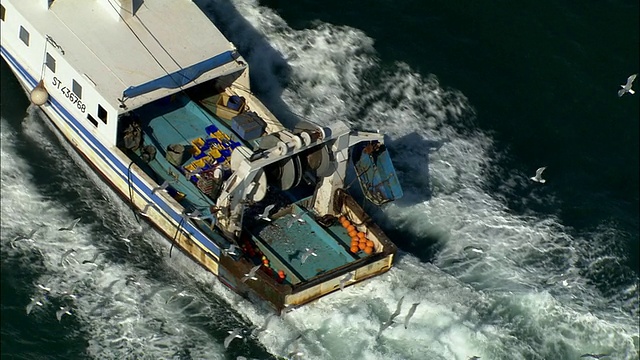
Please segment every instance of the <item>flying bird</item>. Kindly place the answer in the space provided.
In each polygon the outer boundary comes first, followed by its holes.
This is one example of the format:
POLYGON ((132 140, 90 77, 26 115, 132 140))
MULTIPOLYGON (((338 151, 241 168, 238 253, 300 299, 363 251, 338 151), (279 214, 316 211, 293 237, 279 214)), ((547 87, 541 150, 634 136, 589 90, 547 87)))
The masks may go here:
POLYGON ((255 328, 250 335, 257 336, 257 334, 266 330, 269 323, 274 316, 274 314, 270 314, 266 319, 265 322, 260 328, 255 328))
POLYGON ((420 303, 419 302, 417 303, 413 303, 412 306, 409 311, 405 318, 404 326, 406 330, 408 328, 408 324, 410 319, 413 315, 414 314, 417 307, 420 303))
POLYGON ((243 338, 242 334, 241 336, 242 329, 240 328, 236 328, 232 331, 228 331, 230 335, 226 337, 224 341, 224 345, 225 349, 229 347, 230 344, 234 339, 239 338, 243 338))
POLYGON ((65 267, 65 264, 70 264, 69 260, 67 260, 67 257, 70 256, 74 256, 76 252, 76 250, 74 249, 70 249, 66 251, 65 251, 61 256, 59 264, 60 266, 65 267))
POLYGON ((47 298, 43 295, 38 295, 38 296, 31 298, 31 302, 26 306, 26 310, 27 316, 32 311, 33 307, 37 305, 42 307, 44 302, 46 299, 47 298))
POLYGON ((536 171, 536 175, 535 176, 530 178, 532 180, 540 183, 544 183, 547 181, 544 179, 542 179, 542 172, 546 169, 546 165, 545 167, 538 168, 536 171))
POLYGON ((249 279, 253 280, 257 280, 257 278, 255 275, 257 271, 262 265, 263 264, 260 264, 254 267, 247 273, 241 278, 241 282, 247 282, 245 281, 249 279))
POLYGON ((151 193, 154 194, 158 191, 165 191, 166 193, 166 190, 169 184, 169 181, 167 180, 165 180, 162 184, 154 188, 153 188, 151 193))
POLYGON ((97 264, 95 262, 100 255, 102 253, 96 252, 93 257, 92 259, 88 260, 84 260, 83 259, 82 264, 84 264, 90 263, 97 266, 97 264))
POLYGON ((611 355, 607 354, 592 354, 588 353, 580 356, 581 358, 585 358, 590 357, 590 358, 599 359, 604 357, 608 357, 611 355))
POLYGON ((76 218, 69 226, 60 228, 57 230, 62 231, 73 231, 73 230, 77 224, 78 224, 81 219, 82 218, 76 218))
POLYGON ((481 248, 473 246, 474 245, 470 245, 463 248, 464 251, 469 251, 469 250, 473 252, 479 253, 483 253, 484 252, 481 248))
POLYGON ((340 281, 340 284, 339 284, 341 292, 343 290, 346 283, 351 280, 353 274, 349 273, 343 277, 340 281))
POLYGON ((153 202, 148 202, 143 209, 139 211, 139 213, 141 216, 148 217, 147 210, 148 212, 149 208, 156 207, 156 204, 153 202))
POLYGON ((270 211, 276 206, 273 204, 266 206, 262 214, 256 216, 256 219, 261 220, 263 220, 271 222, 272 220, 269 216, 270 211))
POLYGON ((72 315, 71 311, 71 306, 68 306, 64 307, 60 307, 60 310, 56 311, 56 317, 58 320, 60 322, 64 314, 65 315, 72 315))
POLYGON ((317 258, 317 254, 313 248, 305 248, 306 250, 306 252, 302 254, 301 259, 301 263, 304 264, 306 260, 307 260, 309 256, 316 256, 317 258))
POLYGON ((394 313, 390 315, 389 319, 385 322, 381 323, 380 328, 376 337, 376 338, 380 336, 383 331, 391 326, 395 323, 394 320, 400 313, 404 297, 405 296, 401 297, 397 304, 396 309, 394 313))
POLYGON ((618 92, 618 96, 621 97, 626 93, 634 94, 636 92, 632 89, 631 89, 633 82, 638 74, 632 74, 634 75, 630 75, 627 79, 626 84, 622 85, 621 86, 620 84, 621 88, 618 92))
POLYGON ((238 255, 239 254, 235 251, 240 248, 237 245, 233 244, 231 244, 229 248, 225 249, 222 250, 223 253, 228 256, 231 255, 236 256, 234 255, 238 255))
POLYGON ((291 216, 293 217, 288 221, 287 226, 287 228, 290 228, 296 221, 300 224, 302 224, 306 223, 306 221, 298 216, 298 215, 292 213, 291 216))
POLYGON ((33 229, 27 234, 22 234, 15 237, 11 242, 11 247, 15 249, 15 242, 22 240, 28 241, 29 242, 33 242, 33 237, 37 231, 38 231, 39 227, 37 227, 33 229))
POLYGON ((391 315, 388 321, 389 323, 391 322, 400 314, 404 296, 398 301, 397 306, 395 312, 392 314, 391 315))

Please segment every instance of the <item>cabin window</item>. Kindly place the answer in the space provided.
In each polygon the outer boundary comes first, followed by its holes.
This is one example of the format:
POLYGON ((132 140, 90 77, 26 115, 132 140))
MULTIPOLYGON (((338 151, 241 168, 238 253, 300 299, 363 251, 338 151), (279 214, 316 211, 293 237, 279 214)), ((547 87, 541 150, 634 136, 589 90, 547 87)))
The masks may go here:
POLYGON ((51 71, 55 73, 56 67, 56 62, 54 58, 48 53, 46 53, 46 65, 51 71))
POLYGON ((107 112, 102 106, 98 105, 98 116, 106 125, 107 123, 107 112))
POLYGON ((24 27, 20 26, 20 31, 19 35, 21 40, 28 46, 29 46, 29 37, 30 37, 29 33, 24 27))
POLYGON ((74 80, 72 80, 72 91, 77 95, 79 99, 82 99, 82 87, 74 80))
POLYGON ((98 123, 97 120, 96 120, 89 114, 88 113, 87 118, 95 127, 98 127, 98 123))
POLYGON ((5 7, 2 5, 0 5, 0 17, 3 22, 5 19, 5 7))

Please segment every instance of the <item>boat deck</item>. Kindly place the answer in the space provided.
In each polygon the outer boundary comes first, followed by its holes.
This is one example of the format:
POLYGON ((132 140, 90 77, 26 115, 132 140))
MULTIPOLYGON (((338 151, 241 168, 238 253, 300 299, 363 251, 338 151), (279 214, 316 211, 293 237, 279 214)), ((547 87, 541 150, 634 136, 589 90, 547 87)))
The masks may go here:
POLYGON ((313 214, 308 213, 300 206, 293 204, 290 212, 274 218, 272 222, 263 222, 260 226, 256 227, 253 233, 258 245, 270 260, 274 267, 283 266, 287 277, 287 281, 295 284, 300 281, 306 281, 314 277, 357 260, 366 254, 354 254, 349 251, 350 239, 345 229, 338 224, 327 228, 321 226, 314 219, 313 214), (302 257, 309 249, 313 249, 317 256, 309 255, 303 264, 302 257))

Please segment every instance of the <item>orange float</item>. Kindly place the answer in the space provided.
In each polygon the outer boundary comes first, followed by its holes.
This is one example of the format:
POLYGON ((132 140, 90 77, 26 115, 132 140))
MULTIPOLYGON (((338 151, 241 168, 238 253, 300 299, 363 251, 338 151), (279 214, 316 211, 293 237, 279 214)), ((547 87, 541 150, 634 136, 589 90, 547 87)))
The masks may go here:
POLYGON ((341 223, 344 228, 349 228, 347 227, 351 225, 351 224, 348 219, 347 221, 345 218, 345 220, 341 222, 341 223))
POLYGON ((368 241, 367 239, 366 244, 368 247, 372 247, 373 249, 374 245, 373 241, 369 240, 368 241))
POLYGON ((353 246, 352 244, 350 251, 351 250, 352 253, 357 253, 359 250, 359 246, 355 245, 357 246, 353 246))
POLYGON ((357 232, 357 235, 358 237, 363 239, 366 238, 365 233, 363 232, 357 232))
POLYGON ((365 246, 364 252, 369 255, 373 252, 373 248, 368 246, 366 248, 365 246))
POLYGON ((356 229, 354 225, 351 224, 347 226, 347 231, 351 232, 352 231, 356 231, 356 229))
POLYGON ((361 250, 364 250, 366 248, 366 244, 361 242, 358 244, 358 248, 361 250))
POLYGON ((345 216, 340 216, 339 219, 340 223, 342 223, 347 220, 345 216))
POLYGON ((350 232, 349 230, 348 235, 353 238, 356 237, 357 237, 357 232, 354 230, 351 231, 350 232))

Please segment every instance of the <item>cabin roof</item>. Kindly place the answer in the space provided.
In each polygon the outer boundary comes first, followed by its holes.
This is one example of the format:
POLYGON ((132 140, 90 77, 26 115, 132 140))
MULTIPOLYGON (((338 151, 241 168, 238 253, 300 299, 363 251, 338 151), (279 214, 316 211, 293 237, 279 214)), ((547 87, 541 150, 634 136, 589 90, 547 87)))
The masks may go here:
POLYGON ((74 68, 93 82, 97 91, 117 110, 126 89, 128 97, 125 102, 128 111, 186 88, 220 76, 238 71, 246 66, 235 50, 234 46, 226 39, 210 20, 191 0, 145 0, 133 16, 119 17, 117 1, 55 0, 48 9, 42 0, 15 0, 14 5, 42 35, 51 37, 63 50, 64 55, 52 46, 47 46, 47 51, 65 59, 74 68))

